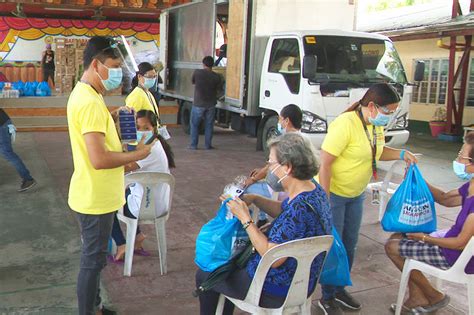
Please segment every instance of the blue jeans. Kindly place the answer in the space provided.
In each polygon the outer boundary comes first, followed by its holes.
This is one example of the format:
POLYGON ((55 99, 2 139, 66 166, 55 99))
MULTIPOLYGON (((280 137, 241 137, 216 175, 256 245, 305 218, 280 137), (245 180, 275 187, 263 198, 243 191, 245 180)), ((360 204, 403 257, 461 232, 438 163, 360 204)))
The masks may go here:
MULTIPOLYGON (((342 240, 346 250, 350 269, 352 268, 356 248, 362 219, 363 210, 363 206, 365 198, 365 193, 364 193, 357 197, 349 198, 336 195, 331 192, 330 199, 331 209, 334 225, 342 240)), ((328 300, 334 298, 335 294, 344 290, 344 287, 322 285, 323 300, 328 300)))
MULTIPOLYGON (((249 194, 254 194, 262 196, 267 198, 271 198, 272 196, 269 191, 267 183, 264 181, 259 181, 247 187, 244 193, 249 194)), ((263 220, 267 219, 267 215, 264 211, 260 211, 258 216, 258 220, 263 220)))
POLYGON ((215 107, 206 108, 193 105, 192 107, 191 116, 190 126, 191 142, 190 146, 193 148, 197 148, 199 135, 199 127, 200 123, 204 118, 205 130, 205 145, 206 149, 210 149, 212 146, 212 140, 214 123, 215 113, 215 107))
POLYGON ((17 154, 13 151, 11 139, 11 135, 9 132, 8 125, 12 123, 9 119, 7 122, 0 126, 0 155, 2 156, 13 165, 23 180, 32 180, 32 178, 29 171, 26 167, 23 162, 17 154))

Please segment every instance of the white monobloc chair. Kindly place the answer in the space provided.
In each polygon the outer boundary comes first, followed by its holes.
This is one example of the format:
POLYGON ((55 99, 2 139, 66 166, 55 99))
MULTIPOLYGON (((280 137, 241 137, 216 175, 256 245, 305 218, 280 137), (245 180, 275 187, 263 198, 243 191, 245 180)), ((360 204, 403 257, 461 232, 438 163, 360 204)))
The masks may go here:
POLYGON ((142 185, 144 192, 141 203, 138 219, 134 219, 124 216, 122 208, 117 214, 118 219, 126 224, 126 249, 124 267, 124 276, 131 276, 135 240, 138 221, 145 223, 154 223, 156 231, 160 264, 160 270, 162 275, 167 273, 167 255, 166 232, 166 221, 168 220, 172 204, 172 199, 174 191, 175 181, 173 175, 165 173, 153 172, 138 172, 125 175, 125 186, 135 183, 142 185), (155 199, 153 195, 153 187, 164 184, 169 186, 168 204, 166 210, 163 215, 157 218, 156 211, 155 199))
POLYGON ((406 163, 403 161, 395 161, 392 165, 384 177, 383 181, 376 182, 368 184, 367 188, 366 190, 370 193, 376 192, 379 196, 378 207, 379 205, 378 214, 378 219, 379 223, 382 220, 385 210, 387 204, 391 197, 397 189, 399 185, 390 181, 393 175, 395 168, 400 165, 406 163))
POLYGON ((329 251, 333 241, 333 235, 327 235, 301 239, 292 241, 278 245, 270 249, 262 258, 258 266, 245 300, 240 300, 228 297, 222 294, 220 296, 218 305, 216 311, 216 315, 222 315, 226 298, 236 305, 239 309, 252 314, 290 314, 294 313, 303 314, 311 314, 311 296, 307 297, 309 282, 311 265, 315 257, 321 253, 329 251), (281 307, 277 309, 269 309, 260 307, 259 303, 265 279, 268 272, 274 262, 282 258, 286 258, 291 256, 297 260, 297 266, 296 271, 291 283, 288 294, 285 301, 281 307))
POLYGON ((474 274, 466 274, 464 270, 470 260, 474 255, 474 235, 470 240, 453 266, 447 270, 443 270, 419 261, 411 259, 406 259, 401 278, 396 307, 395 315, 400 315, 402 306, 411 271, 414 270, 418 270, 424 273, 429 274, 440 279, 462 284, 466 284, 468 291, 469 315, 474 315, 474 274))

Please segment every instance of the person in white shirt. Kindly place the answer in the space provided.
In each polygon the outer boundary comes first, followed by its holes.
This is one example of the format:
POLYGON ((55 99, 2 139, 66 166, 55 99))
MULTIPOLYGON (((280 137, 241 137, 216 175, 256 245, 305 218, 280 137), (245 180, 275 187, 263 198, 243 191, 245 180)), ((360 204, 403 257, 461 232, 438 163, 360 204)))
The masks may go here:
MULTIPOLYGON (((137 129, 137 140, 140 141, 143 137, 145 144, 151 137, 155 137, 160 141, 156 141, 152 148, 149 156, 144 159, 131 163, 125 166, 125 172, 137 172, 150 171, 155 172, 170 173, 170 168, 175 168, 174 156, 170 146, 158 133, 157 128, 157 117, 151 110, 139 110, 136 115, 137 129)), ((139 184, 132 184, 126 188, 126 203, 124 206, 124 215, 133 218, 138 218, 142 197, 144 192, 143 187, 139 184)), ((125 238, 121 229, 117 216, 115 216, 112 232, 112 236, 117 246, 117 251, 115 256, 111 258, 112 262, 122 262, 125 254, 125 238)), ((154 194, 157 216, 164 215, 169 200, 167 199, 169 186, 164 184, 155 188, 154 194)), ((135 245, 135 253, 141 255, 146 256, 150 255, 143 248, 143 243, 146 237, 137 227, 137 233, 135 245)))

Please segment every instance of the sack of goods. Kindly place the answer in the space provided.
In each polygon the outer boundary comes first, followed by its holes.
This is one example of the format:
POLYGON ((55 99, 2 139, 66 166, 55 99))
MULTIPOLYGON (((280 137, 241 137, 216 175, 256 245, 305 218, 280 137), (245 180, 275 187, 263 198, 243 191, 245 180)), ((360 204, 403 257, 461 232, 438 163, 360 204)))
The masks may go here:
POLYGON ((211 220, 203 226, 196 239, 196 251, 195 262, 201 270, 208 272, 212 271, 228 262, 246 248, 249 240, 249 238, 241 223, 227 208, 227 202, 232 199, 229 198, 224 201, 217 213, 216 217, 211 220))
POLYGON ((417 232, 430 233, 436 230, 437 222, 434 201, 433 197, 417 166, 413 163, 409 168, 404 180, 393 195, 387 205, 386 210, 381 223, 384 231, 391 232, 412 233, 417 232))

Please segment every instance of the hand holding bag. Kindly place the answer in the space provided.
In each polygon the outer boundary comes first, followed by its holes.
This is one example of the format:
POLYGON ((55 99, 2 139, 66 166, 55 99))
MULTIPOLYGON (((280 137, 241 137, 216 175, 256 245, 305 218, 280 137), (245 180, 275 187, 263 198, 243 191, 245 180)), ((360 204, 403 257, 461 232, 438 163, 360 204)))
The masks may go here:
POLYGON ((227 208, 227 203, 230 198, 223 202, 216 216, 203 226, 196 239, 196 251, 195 262, 202 271, 211 272, 228 262, 242 252, 248 245, 249 238, 240 221, 235 216, 229 216, 229 211, 227 208))
POLYGON ((430 233, 436 230, 437 225, 434 200, 432 195, 416 164, 412 164, 409 169, 407 174, 404 180, 393 195, 387 205, 386 210, 381 223, 384 231, 391 232, 412 233, 417 232, 430 233))

